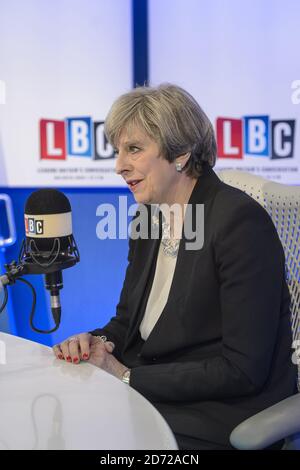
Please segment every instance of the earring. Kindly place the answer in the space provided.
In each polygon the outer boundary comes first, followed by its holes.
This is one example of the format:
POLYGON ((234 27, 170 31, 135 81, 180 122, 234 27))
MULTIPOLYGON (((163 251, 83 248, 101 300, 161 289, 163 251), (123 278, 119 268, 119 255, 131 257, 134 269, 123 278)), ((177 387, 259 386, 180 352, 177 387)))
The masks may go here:
POLYGON ((176 163, 175 164, 175 165, 177 172, 181 172, 182 170, 182 164, 178 162, 176 163))

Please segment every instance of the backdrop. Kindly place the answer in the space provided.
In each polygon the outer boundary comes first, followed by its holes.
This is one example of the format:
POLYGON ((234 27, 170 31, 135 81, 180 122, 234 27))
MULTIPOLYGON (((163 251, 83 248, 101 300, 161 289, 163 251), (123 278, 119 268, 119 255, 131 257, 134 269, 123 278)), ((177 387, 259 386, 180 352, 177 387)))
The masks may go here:
POLYGON ((110 145, 106 142, 103 131, 103 121, 114 99, 132 87, 132 28, 130 0, 53 0, 49 2, 38 0, 12 0, 8 2, 2 1, 0 9, 0 75, 3 103, 3 83, 5 83, 5 104, 0 104, 0 186, 72 186, 124 186, 122 179, 114 173, 114 153, 110 145))
POLYGON ((279 182, 300 184, 300 137, 299 133, 300 97, 299 26, 300 2, 293 0, 253 0, 249 1, 231 0, 162 0, 149 0, 149 58, 150 82, 155 85, 167 81, 181 85, 193 94, 215 125, 219 157, 216 168, 234 168, 252 172, 279 182))

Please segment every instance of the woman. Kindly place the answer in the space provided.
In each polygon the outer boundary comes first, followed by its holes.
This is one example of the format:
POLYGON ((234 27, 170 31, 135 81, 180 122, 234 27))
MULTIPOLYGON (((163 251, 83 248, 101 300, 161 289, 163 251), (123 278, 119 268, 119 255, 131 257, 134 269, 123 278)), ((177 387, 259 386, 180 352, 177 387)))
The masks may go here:
POLYGON ((87 360, 126 382, 150 400, 165 418, 175 434, 181 449, 230 449, 229 436, 234 427, 248 417, 294 393, 296 371, 290 359, 291 337, 289 311, 289 292, 285 281, 283 249, 272 221, 264 209, 246 194, 221 182, 212 169, 216 158, 216 144, 212 125, 196 101, 184 89, 171 85, 163 85, 156 88, 138 88, 120 97, 113 105, 106 120, 106 135, 117 152, 116 170, 126 181, 137 202, 151 208, 169 207, 176 202, 184 215, 189 207, 189 218, 185 217, 183 229, 192 221, 198 207, 204 207, 204 242, 195 249, 188 245, 184 229, 181 238, 174 236, 177 217, 168 219, 163 209, 150 220, 160 226, 160 238, 131 238, 126 275, 115 317, 101 329, 74 337, 53 348, 56 356, 76 363, 87 360), (161 227, 169 229, 169 238, 162 235, 161 227))

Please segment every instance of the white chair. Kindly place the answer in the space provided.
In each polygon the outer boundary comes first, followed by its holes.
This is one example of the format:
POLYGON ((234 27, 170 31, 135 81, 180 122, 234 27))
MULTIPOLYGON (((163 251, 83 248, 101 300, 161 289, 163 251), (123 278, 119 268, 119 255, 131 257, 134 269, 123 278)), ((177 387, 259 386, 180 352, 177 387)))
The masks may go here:
MULTIPOLYGON (((293 335, 293 346, 295 350, 292 358, 298 363, 298 388, 300 392, 300 186, 291 186, 277 183, 249 173, 235 170, 222 170, 217 172, 220 179, 227 184, 242 190, 251 196, 263 206, 271 217, 277 230, 285 252, 287 281, 291 297, 291 324, 293 335)), ((231 432, 230 441, 233 446, 239 449, 263 449, 280 440, 285 439, 284 449, 300 449, 300 393, 299 393, 282 401, 244 421, 231 432)))

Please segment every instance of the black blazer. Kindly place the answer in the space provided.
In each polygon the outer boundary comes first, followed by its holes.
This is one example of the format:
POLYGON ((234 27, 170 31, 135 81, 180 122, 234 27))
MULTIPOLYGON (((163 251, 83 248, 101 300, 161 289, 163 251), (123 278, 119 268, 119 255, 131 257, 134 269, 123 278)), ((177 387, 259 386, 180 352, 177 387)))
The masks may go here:
POLYGON ((104 334, 116 344, 115 356, 131 369, 131 385, 155 405, 168 422, 174 433, 229 446, 229 434, 235 426, 248 417, 296 392, 296 369, 291 360, 290 298, 285 279, 285 265, 283 249, 271 219, 265 210, 252 198, 241 191, 222 183, 210 167, 199 177, 191 196, 189 204, 204 204, 204 246, 197 251, 185 250, 185 239, 181 239, 175 271, 167 303, 147 341, 142 341, 139 331, 154 275, 160 240, 130 240, 129 262, 116 316, 102 329, 94 330, 92 334, 104 334))

